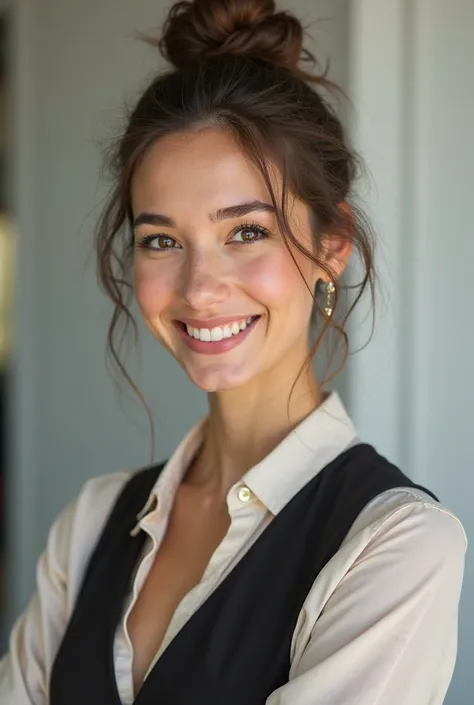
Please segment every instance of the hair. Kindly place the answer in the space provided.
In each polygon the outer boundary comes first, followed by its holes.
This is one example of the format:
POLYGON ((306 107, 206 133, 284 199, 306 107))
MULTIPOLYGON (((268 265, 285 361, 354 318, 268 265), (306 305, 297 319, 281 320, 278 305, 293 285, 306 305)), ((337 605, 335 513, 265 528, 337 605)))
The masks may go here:
POLYGON ((177 2, 169 11, 160 39, 142 37, 157 48, 173 68, 156 76, 148 86, 130 114, 126 128, 109 155, 114 184, 98 227, 96 243, 99 279, 114 308, 108 333, 108 349, 113 363, 143 401, 143 397, 128 374, 120 355, 120 345, 128 327, 138 330, 129 306, 133 294, 130 275, 133 247, 131 193, 131 183, 137 168, 152 145, 170 133, 213 126, 229 132, 263 177, 276 210, 278 227, 296 264, 294 247, 334 279, 321 254, 322 242, 334 237, 341 244, 349 238, 362 263, 362 281, 350 287, 354 298, 341 315, 340 296, 341 286, 337 282, 333 314, 328 315, 313 291, 318 334, 308 359, 312 359, 328 329, 334 328, 343 344, 345 362, 349 349, 346 321, 367 288, 374 294, 373 238, 370 226, 361 210, 352 203, 349 209, 340 206, 348 202, 358 173, 359 159, 349 145, 340 120, 324 94, 335 87, 324 71, 315 73, 316 60, 303 46, 304 32, 302 25, 291 13, 276 11, 274 0, 196 0, 177 2), (309 208, 314 228, 314 246, 311 251, 303 246, 291 230, 287 215, 288 194, 301 199, 309 208), (274 166, 280 172, 282 185, 281 192, 276 194, 271 176, 274 166))

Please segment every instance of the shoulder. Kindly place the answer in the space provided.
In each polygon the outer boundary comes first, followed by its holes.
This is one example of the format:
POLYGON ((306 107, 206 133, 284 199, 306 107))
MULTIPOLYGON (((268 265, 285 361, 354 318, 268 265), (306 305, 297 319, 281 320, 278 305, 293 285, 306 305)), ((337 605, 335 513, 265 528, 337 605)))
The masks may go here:
POLYGON ((86 482, 76 497, 63 509, 55 523, 57 527, 61 529, 66 539, 73 539, 76 533, 84 535, 93 535, 102 529, 118 497, 125 486, 136 473, 123 471, 93 478, 86 482))
POLYGON ((439 547, 453 545, 464 554, 467 544, 467 538, 463 526, 453 511, 443 505, 428 491, 414 484, 412 480, 369 445, 361 443, 349 448, 348 458, 354 460, 350 474, 345 476, 351 478, 348 484, 350 492, 359 492, 359 485, 366 487, 368 501, 354 522, 346 538, 346 542, 358 537, 360 543, 370 542, 387 535, 409 534, 418 543, 425 541, 439 542, 439 547))
MULTIPOLYGON (((338 551, 320 573, 307 597, 293 649, 292 673, 300 673, 310 664, 339 663, 339 671, 366 673, 366 681, 377 687, 373 697, 378 700, 393 694, 393 703, 400 700, 400 684, 408 684, 412 694, 411 702, 418 702, 422 684, 428 678, 430 688, 447 686, 456 653, 457 615, 463 577, 465 553, 467 543, 464 529, 454 513, 417 488, 400 486, 383 491, 370 501, 358 516, 338 551), (372 677, 375 672, 380 677, 374 681, 372 677)), ((329 672, 328 684, 334 688, 333 667, 329 672)))
POLYGON ((429 570, 435 566, 447 568, 463 565, 467 544, 467 537, 462 524, 454 512, 444 506, 422 490, 415 487, 401 487, 387 490, 376 497, 366 506, 352 526, 345 540, 346 544, 354 543, 366 555, 376 551, 400 552, 418 563, 418 568, 429 570))
POLYGON ((139 471, 123 471, 93 478, 87 481, 77 496, 61 512, 50 529, 46 550, 40 560, 40 573, 42 568, 48 575, 55 574, 64 585, 68 598, 68 607, 72 608, 82 581, 88 562, 116 502, 126 484, 136 475, 139 471))
POLYGON ((91 511, 103 514, 104 509, 110 509, 125 486, 139 471, 121 471, 100 476, 89 479, 83 486, 76 498, 69 506, 76 511, 91 511))
POLYGON ((465 531, 455 514, 422 491, 411 487, 389 489, 375 497, 360 513, 337 551, 321 572, 308 595, 306 609, 318 616, 326 604, 361 604, 356 608, 367 614, 383 602, 385 612, 395 614, 401 605, 413 604, 415 612, 424 609, 431 603, 444 604, 444 609, 451 611, 458 605, 463 580, 467 542, 465 531))

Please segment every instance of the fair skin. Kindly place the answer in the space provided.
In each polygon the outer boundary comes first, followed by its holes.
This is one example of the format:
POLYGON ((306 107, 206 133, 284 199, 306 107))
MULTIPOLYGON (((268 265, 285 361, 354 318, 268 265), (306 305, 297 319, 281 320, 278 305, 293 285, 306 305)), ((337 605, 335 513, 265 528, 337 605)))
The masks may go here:
MULTIPOLYGON (((134 278, 136 298, 145 322, 156 339, 175 357, 193 383, 209 394, 209 414, 201 451, 180 486, 164 540, 127 623, 134 650, 133 676, 136 692, 140 687, 178 603, 200 580, 211 557, 227 531, 230 523, 226 501, 227 493, 246 471, 269 453, 321 400, 321 391, 310 366, 305 366, 308 353, 309 324, 313 305, 312 291, 325 273, 295 249, 293 259, 278 229, 269 194, 260 174, 228 134, 213 127, 162 137, 151 149, 137 170, 132 183, 132 204, 135 223, 134 278), (233 325, 251 321, 238 335, 229 335, 233 325), (193 329, 213 331, 213 342, 205 332, 197 341, 193 329), (233 207, 251 203, 238 213, 233 207), (302 367, 304 371, 293 385, 302 367)), ((308 208, 296 198, 290 200, 288 214, 293 233, 310 249, 313 242, 308 208)), ((335 251, 328 248, 325 263, 338 277, 347 262, 351 248, 346 243, 335 251)), ((274 172, 275 188, 278 194, 278 174, 274 172)))

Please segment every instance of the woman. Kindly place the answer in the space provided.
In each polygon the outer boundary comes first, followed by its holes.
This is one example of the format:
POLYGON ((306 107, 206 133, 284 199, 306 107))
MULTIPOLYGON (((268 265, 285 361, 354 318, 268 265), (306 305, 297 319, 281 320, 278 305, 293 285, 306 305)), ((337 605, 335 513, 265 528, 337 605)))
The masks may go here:
POLYGON ((303 71, 302 27, 292 15, 276 12, 272 0, 197 0, 172 7, 159 47, 175 69, 155 79, 138 102, 115 152, 116 184, 98 232, 99 270, 103 286, 116 307, 109 334, 113 357, 126 375, 115 346, 121 320, 129 321, 127 273, 133 255, 133 292, 151 334, 174 356, 194 384, 209 394, 209 416, 188 434, 166 465, 131 473, 125 472, 92 480, 55 523, 39 566, 37 594, 15 627, 0 676, 1 702, 17 705, 149 705, 315 705, 439 705, 444 699, 455 661, 458 606, 466 539, 457 518, 359 439, 336 393, 325 392, 313 373, 311 358, 332 331, 347 343, 339 282, 352 252, 360 256, 365 272, 353 305, 373 282, 371 234, 360 212, 348 203, 357 165, 339 120, 318 91, 329 84, 303 71))

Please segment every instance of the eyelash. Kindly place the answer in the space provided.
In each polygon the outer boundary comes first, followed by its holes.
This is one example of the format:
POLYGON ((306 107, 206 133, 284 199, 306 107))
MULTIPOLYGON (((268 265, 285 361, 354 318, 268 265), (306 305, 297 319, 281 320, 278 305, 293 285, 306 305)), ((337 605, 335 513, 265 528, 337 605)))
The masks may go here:
MULTIPOLYGON (((247 224, 242 224, 232 230, 231 237, 233 237, 241 231, 253 231, 258 234, 258 237, 252 240, 239 242, 233 244, 246 245, 250 245, 255 243, 270 236, 270 232, 262 226, 256 223, 249 223, 247 224)), ((155 248, 150 246, 152 242, 161 237, 176 241, 172 236, 161 234, 156 234, 152 235, 147 235, 139 237, 136 243, 137 248, 153 250, 154 252, 176 249, 180 249, 175 247, 163 248, 155 248)))

